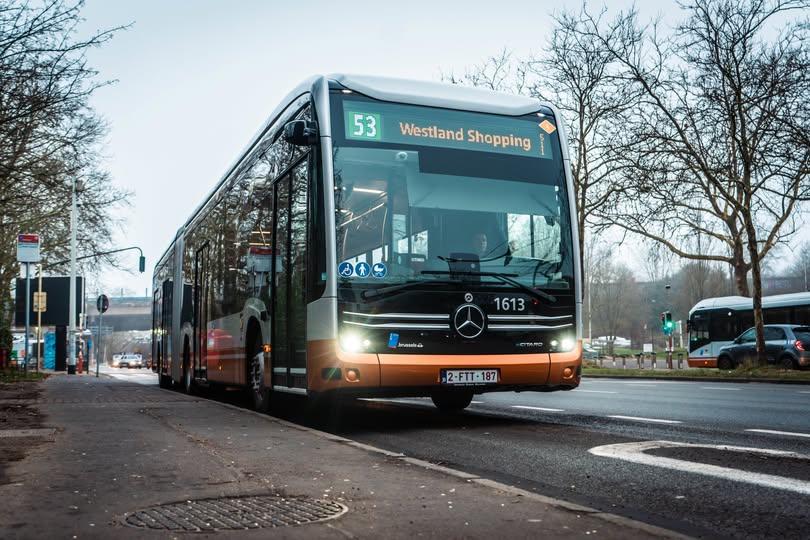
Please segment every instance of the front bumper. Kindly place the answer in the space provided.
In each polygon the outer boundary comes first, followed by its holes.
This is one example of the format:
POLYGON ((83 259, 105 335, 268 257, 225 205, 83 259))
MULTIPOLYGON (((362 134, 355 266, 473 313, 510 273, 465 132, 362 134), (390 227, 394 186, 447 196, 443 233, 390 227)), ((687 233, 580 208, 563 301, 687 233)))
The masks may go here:
POLYGON ((334 340, 308 342, 308 389, 312 392, 338 391, 361 396, 390 395, 427 395, 440 386, 440 370, 448 368, 474 369, 489 368, 498 368, 500 377, 498 384, 469 386, 477 393, 517 390, 544 390, 573 389, 579 385, 581 370, 581 347, 577 346, 573 351, 564 353, 484 355, 444 355, 347 353, 340 348, 334 340))
POLYGON ((690 357, 687 362, 689 367, 700 368, 717 368, 717 358, 695 357, 690 357))

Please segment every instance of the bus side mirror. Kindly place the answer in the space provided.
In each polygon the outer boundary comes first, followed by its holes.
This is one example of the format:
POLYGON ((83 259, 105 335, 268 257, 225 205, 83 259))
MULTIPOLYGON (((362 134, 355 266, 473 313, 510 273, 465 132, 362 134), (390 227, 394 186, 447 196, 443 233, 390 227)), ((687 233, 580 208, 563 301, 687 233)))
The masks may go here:
POLYGON ((284 126, 284 131, 283 135, 285 140, 289 143, 298 146, 312 146, 317 142, 318 134, 318 128, 316 122, 304 120, 296 120, 288 123, 284 126))

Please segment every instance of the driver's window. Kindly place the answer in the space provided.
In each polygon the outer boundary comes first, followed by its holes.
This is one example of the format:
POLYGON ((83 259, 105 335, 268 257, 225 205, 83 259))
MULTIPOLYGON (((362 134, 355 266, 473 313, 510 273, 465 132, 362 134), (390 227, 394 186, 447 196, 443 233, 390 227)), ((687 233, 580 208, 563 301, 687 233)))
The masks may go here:
POLYGON ((743 333, 740 339, 741 344, 742 343, 748 343, 756 341, 756 337, 755 330, 756 329, 752 328, 743 333))

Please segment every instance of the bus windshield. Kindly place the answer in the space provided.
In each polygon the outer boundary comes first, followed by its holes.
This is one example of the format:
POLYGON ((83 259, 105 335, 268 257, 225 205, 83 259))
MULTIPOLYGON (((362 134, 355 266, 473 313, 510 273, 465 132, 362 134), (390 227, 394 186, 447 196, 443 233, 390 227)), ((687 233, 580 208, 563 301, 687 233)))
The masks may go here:
POLYGON ((337 253, 339 281, 342 286, 368 288, 411 282, 447 281, 452 276, 473 276, 482 283, 508 283, 500 275, 528 287, 564 290, 573 288, 573 255, 567 191, 558 134, 552 117, 536 114, 523 117, 508 117, 378 102, 353 95, 345 96, 338 94, 333 97, 333 139, 337 253))

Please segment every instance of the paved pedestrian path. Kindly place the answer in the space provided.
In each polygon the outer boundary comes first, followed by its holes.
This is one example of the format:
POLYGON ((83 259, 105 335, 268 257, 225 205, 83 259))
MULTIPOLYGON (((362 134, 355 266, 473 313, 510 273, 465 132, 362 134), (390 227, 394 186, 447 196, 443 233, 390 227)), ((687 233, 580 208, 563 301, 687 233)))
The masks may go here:
POLYGON ((209 533, 218 537, 266 537, 269 531, 257 527, 273 527, 272 535, 294 538, 347 537, 373 538, 524 537, 580 537, 591 534, 612 538, 660 536, 666 532, 503 486, 469 474, 446 470, 400 455, 388 453, 214 401, 109 378, 61 376, 48 379, 34 404, 45 413, 45 427, 54 429, 49 441, 9 467, 6 484, 0 485, 0 538, 138 538, 177 537, 178 528, 250 527, 246 530, 209 533))

